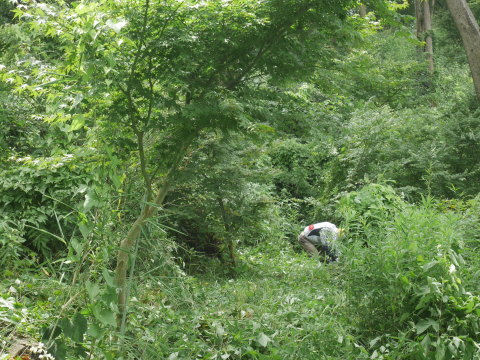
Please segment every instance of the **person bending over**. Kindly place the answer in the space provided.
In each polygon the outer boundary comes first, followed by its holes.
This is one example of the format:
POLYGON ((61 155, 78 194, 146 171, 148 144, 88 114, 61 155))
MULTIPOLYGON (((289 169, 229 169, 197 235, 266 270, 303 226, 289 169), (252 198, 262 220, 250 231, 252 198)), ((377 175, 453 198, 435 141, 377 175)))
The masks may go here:
POLYGON ((318 256, 328 262, 333 262, 338 260, 338 252, 336 244, 336 241, 340 235, 342 230, 338 228, 333 224, 329 222, 320 222, 322 223, 313 224, 308 226, 302 231, 298 237, 298 241, 304 250, 312 256, 318 256))

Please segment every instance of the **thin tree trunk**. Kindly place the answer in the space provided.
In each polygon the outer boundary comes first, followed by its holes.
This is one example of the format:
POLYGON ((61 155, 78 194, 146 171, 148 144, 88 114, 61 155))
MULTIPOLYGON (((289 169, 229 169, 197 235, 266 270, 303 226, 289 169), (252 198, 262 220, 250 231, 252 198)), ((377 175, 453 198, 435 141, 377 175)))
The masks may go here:
MULTIPOLYGON (((415 8, 416 28, 416 36, 419 41, 423 42, 424 40, 425 27, 424 26, 424 19, 423 12, 424 10, 423 5, 421 0, 415 0, 414 3, 415 8)), ((417 47, 417 52, 419 57, 423 56, 425 50, 425 46, 419 47, 421 46, 417 47)))
POLYGON ((480 99, 480 28, 470 8, 465 0, 446 0, 447 5, 451 13, 457 28, 461 36, 464 47, 470 68, 477 97, 480 99))
POLYGON ((359 13, 360 17, 365 18, 367 14, 367 10, 366 5, 362 4, 360 4, 359 11, 359 13))
POLYGON ((425 31, 424 24, 424 18, 423 13, 424 9, 421 0, 415 0, 414 4, 415 8, 416 28, 416 33, 417 39, 423 41, 423 35, 425 31))
POLYGON ((120 243, 117 258, 117 265, 114 273, 115 279, 115 284, 117 288, 119 313, 117 317, 117 325, 120 330, 122 323, 122 319, 126 310, 127 296, 126 292, 127 288, 126 283, 127 277, 127 273, 129 266, 129 256, 133 249, 136 242, 139 238, 142 228, 146 221, 157 213, 171 187, 171 184, 179 166, 184 158, 190 144, 194 138, 194 132, 189 137, 185 138, 183 146, 179 150, 170 169, 160 186, 152 203, 147 200, 140 214, 129 230, 126 237, 120 243))
POLYGON ((429 0, 423 2, 424 27, 425 33, 425 40, 426 44, 425 51, 428 64, 428 67, 430 74, 433 74, 434 70, 433 49, 432 30, 432 23, 431 14, 432 14, 429 0))
POLYGON ((118 301, 119 313, 117 317, 117 326, 121 328, 122 319, 126 310, 126 283, 129 259, 129 255, 140 235, 144 223, 151 217, 155 215, 158 210, 158 206, 162 204, 170 188, 170 179, 167 178, 160 188, 154 201, 156 206, 145 204, 140 214, 129 230, 126 237, 121 241, 117 257, 117 263, 115 271, 115 282, 118 293, 118 301))

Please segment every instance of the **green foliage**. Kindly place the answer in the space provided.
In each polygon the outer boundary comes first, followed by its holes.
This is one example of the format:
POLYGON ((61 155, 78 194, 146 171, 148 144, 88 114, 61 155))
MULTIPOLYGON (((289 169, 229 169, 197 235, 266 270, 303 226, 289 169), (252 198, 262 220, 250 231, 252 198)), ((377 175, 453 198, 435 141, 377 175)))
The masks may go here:
POLYGON ((13 3, 6 0, 2 0, 1 2, 0 0, 0 26, 1 26, 12 21, 13 17, 13 12, 11 11, 15 8, 13 3))
MULTIPOLYGON (((57 359, 196 359, 477 359, 480 309, 479 290, 479 106, 472 100, 470 76, 442 2, 435 11, 436 74, 428 76, 413 35, 411 18, 391 11, 411 12, 406 1, 364 1, 370 13, 364 19, 357 15, 357 1, 274 0, 270 1, 99 1, 0 2, 0 268, 0 358, 17 337, 41 338, 57 359), (303 226, 316 218, 341 223, 348 230, 343 242, 342 262, 327 266, 305 256, 294 239, 303 226), (112 270, 122 241, 143 208, 158 211, 143 223, 139 239, 128 250, 127 297, 125 323, 119 328, 118 290, 112 270), (154 195, 167 183, 171 186, 164 202, 153 204, 154 195), (203 255, 216 253, 224 262, 203 255), (7 14, 14 7, 15 19, 7 14)), ((478 0, 470 3, 478 12, 478 0)))
POLYGON ((182 289, 171 290, 169 284, 154 278, 148 279, 132 304, 135 315, 128 337, 127 355, 131 358, 166 358, 179 359, 227 357, 234 359, 291 359, 340 358, 347 355, 354 346, 337 346, 339 335, 348 338, 343 327, 332 318, 341 305, 341 295, 333 289, 324 288, 324 281, 328 281, 329 275, 320 263, 303 256, 299 257, 283 244, 277 242, 246 248, 240 252, 241 265, 236 277, 222 277, 222 269, 211 260, 208 273, 187 278, 182 289), (192 300, 186 304, 183 300, 182 291, 192 300))
POLYGON ((177 237, 181 242, 198 251, 217 256, 226 261, 235 254, 229 253, 238 244, 256 244, 267 239, 276 227, 275 219, 279 217, 274 214, 276 208, 270 184, 271 178, 269 171, 272 169, 268 158, 256 144, 241 133, 231 133, 227 135, 218 133, 216 134, 206 134, 198 146, 198 150, 192 153, 188 161, 192 165, 183 174, 181 180, 182 185, 173 190, 168 198, 172 205, 167 204, 165 221, 171 235, 177 237))
POLYGON ((345 137, 339 141, 340 151, 338 161, 333 168, 337 177, 344 176, 344 187, 351 185, 357 186, 369 181, 387 179, 395 181, 396 187, 409 198, 417 199, 420 193, 446 197, 452 196, 454 191, 471 195, 477 194, 477 168, 472 160, 478 150, 475 140, 478 132, 478 115, 464 110, 451 110, 442 115, 437 110, 422 108, 394 111, 386 106, 372 110, 366 109, 355 112, 345 132, 345 137))
POLYGON ((381 227, 384 227, 386 223, 395 217, 397 213, 406 205, 391 186, 373 183, 363 187, 359 190, 348 193, 341 197, 338 206, 338 216, 343 219, 348 231, 350 238, 356 241, 361 240, 366 244, 370 244, 370 239, 372 235, 377 233, 381 227))
POLYGON ((321 169, 323 151, 322 147, 309 144, 303 144, 294 139, 288 139, 274 142, 269 150, 272 164, 277 172, 274 178, 274 182, 279 193, 289 197, 300 198, 315 194, 316 191, 315 186, 318 182, 318 173, 321 169))
POLYGON ((319 86, 326 93, 340 94, 350 102, 369 101, 379 106, 386 105, 396 108, 400 108, 418 105, 419 96, 423 91, 422 77, 426 81, 425 64, 417 60, 417 54, 415 46, 416 42, 408 30, 396 30, 370 34, 365 37, 363 44, 342 55, 336 57, 336 62, 317 72, 319 86))
POLYGON ((348 313, 354 323, 362 342, 369 345, 370 351, 378 354, 383 353, 384 358, 432 358, 430 354, 435 353, 443 359, 460 358, 475 358, 478 354, 478 344, 476 334, 480 325, 480 311, 475 310, 479 306, 478 297, 464 290, 461 277, 469 272, 461 255, 465 234, 458 215, 451 212, 444 213, 437 210, 431 199, 426 199, 419 207, 406 206, 389 219, 384 219, 380 227, 369 233, 368 247, 354 246, 347 250, 343 275, 349 299, 348 313))
POLYGON ((18 324, 21 320, 25 318, 21 311, 20 304, 16 302, 14 298, 10 297, 6 298, 2 296, 0 299, 0 312, 2 327, 7 328, 12 324, 18 324))
POLYGON ((464 286, 468 291, 472 291, 475 295, 480 289, 477 279, 480 274, 480 260, 477 254, 480 247, 480 221, 479 217, 480 211, 480 196, 477 195, 474 199, 465 201, 453 200, 447 203, 447 210, 441 209, 445 211, 454 211, 461 215, 462 217, 461 223, 465 233, 464 248, 462 254, 466 261, 466 266, 467 270, 463 279, 464 286))
POLYGON ((475 198, 468 202, 466 208, 462 209, 464 214, 465 227, 468 237, 470 241, 470 245, 469 246, 475 249, 480 245, 480 234, 479 230, 480 223, 478 221, 480 214, 480 195, 477 195, 475 198))
POLYGON ((21 256, 24 251, 23 242, 24 244, 25 240, 22 236, 21 230, 17 228, 5 218, 0 218, 0 264, 2 268, 7 269, 10 267, 15 267, 21 265, 21 256))
POLYGON ((6 167, 1 171, 0 190, 0 214, 3 219, 2 225, 6 230, 0 236, 10 259, 24 247, 28 247, 48 258, 55 254, 59 249, 64 249, 67 241, 79 236, 85 230, 83 226, 87 221, 86 214, 93 208, 100 205, 100 200, 96 191, 100 173, 87 173, 87 169, 92 169, 90 161, 95 161, 94 157, 68 154, 60 157, 40 158, 11 158, 5 163, 6 167))

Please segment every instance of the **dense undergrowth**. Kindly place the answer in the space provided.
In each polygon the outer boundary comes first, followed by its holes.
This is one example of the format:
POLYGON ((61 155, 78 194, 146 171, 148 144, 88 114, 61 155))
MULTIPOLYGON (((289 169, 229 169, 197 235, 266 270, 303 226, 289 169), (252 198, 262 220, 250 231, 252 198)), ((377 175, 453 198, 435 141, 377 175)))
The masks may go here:
MULTIPOLYGON (((270 43, 274 55, 258 63, 259 68, 237 88, 230 84, 254 52, 250 48, 268 28, 267 14, 282 24, 292 16, 280 2, 208 2, 210 6, 169 1, 149 2, 156 10, 134 2, 124 10, 130 21, 123 21, 113 3, 40 4, 29 14, 28 6, 18 7, 21 19, 6 17, 0 29, 0 117, 3 122, 0 131, 0 360, 9 359, 8 352, 23 341, 24 359, 48 359, 47 352, 57 359, 239 359, 406 359, 480 359, 480 160, 480 111, 459 39, 442 1, 435 12, 435 73, 428 74, 407 3, 387 2, 401 13, 394 16, 369 14, 363 19, 337 2, 318 2, 328 8, 320 44, 312 40, 308 16, 283 41, 270 43), (307 223, 330 220, 346 230, 340 241, 340 261, 326 265, 303 254, 295 238, 307 223), (128 251, 130 266, 126 278, 127 306, 122 318, 115 274, 120 245, 143 209, 150 207, 157 213, 142 222, 139 239, 128 251), (164 202, 154 203, 152 194, 162 189, 164 179, 171 182, 164 202), (143 17, 151 13, 153 24, 166 31, 145 33, 143 17), (135 68, 140 62, 130 55, 148 57, 147 68, 135 68), (59 23, 60 13, 83 21, 59 23), (64 72, 72 78, 56 81, 50 76, 64 72), (223 52, 234 58, 229 74, 223 52), (202 37, 211 26, 220 26, 218 31, 202 37), (215 65, 225 74, 211 75, 215 65), (233 26, 223 28, 217 17, 233 26), (213 35, 225 30, 225 38, 213 35)), ((478 1, 470 1, 475 14, 479 13, 478 1)))
MULTIPOLYGON (((240 249, 237 267, 228 271, 217 259, 200 258, 183 266, 163 258, 163 268, 133 276, 129 309, 129 327, 122 337, 124 358, 153 359, 373 359, 473 359, 479 356, 480 305, 474 255, 479 242, 467 236, 478 225, 478 199, 467 204, 438 202, 427 198, 419 205, 409 205, 395 195, 392 189, 384 185, 371 185, 345 198, 339 210, 347 213, 344 225, 349 229, 342 241, 342 256, 338 263, 326 265, 295 250, 287 239, 281 237, 240 249), (450 210, 456 204, 461 210, 450 210)), ((117 350, 112 340, 115 335, 112 314, 104 305, 110 295, 108 272, 100 276, 107 283, 103 285, 88 281, 78 285, 44 271, 12 275, 2 282, 1 318, 4 350, 10 340, 23 336, 43 336, 44 341, 56 340, 53 350, 59 357, 117 358, 117 350)), ((94 265, 90 268, 92 278, 96 278, 94 265)))

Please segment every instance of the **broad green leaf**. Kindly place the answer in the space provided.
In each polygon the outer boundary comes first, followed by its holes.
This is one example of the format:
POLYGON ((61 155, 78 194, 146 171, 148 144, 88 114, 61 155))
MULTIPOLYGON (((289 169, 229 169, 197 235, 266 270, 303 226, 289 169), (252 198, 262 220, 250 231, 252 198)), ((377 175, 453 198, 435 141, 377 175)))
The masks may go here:
POLYGON ((61 326, 57 326, 51 325, 52 326, 42 328, 42 340, 45 341, 49 340, 50 339, 54 339, 60 335, 62 331, 60 327, 61 326))
POLYGON ((100 303, 97 303, 93 305, 93 313, 95 317, 98 320, 103 324, 105 325, 109 325, 115 327, 116 325, 116 321, 114 312, 111 310, 103 307, 100 303))
POLYGON ((449 342, 447 345, 447 347, 451 355, 452 354, 454 357, 457 353, 457 350, 452 342, 449 342))
POLYGON ((103 331, 99 325, 94 323, 89 325, 87 332, 87 335, 93 337, 94 339, 98 339, 103 335, 103 331))
POLYGON ((60 339, 56 339, 52 347, 47 350, 52 353, 52 354, 56 360, 66 360, 67 356, 68 348, 64 341, 60 339))
POLYGON ((459 348, 461 343, 464 341, 458 337, 454 336, 452 339, 452 343, 454 344, 456 348, 459 348))
POLYGON ((435 356, 435 360, 441 360, 445 359, 446 348, 445 347, 444 343, 439 338, 439 342, 436 349, 435 356))
POLYGON ((123 20, 116 22, 114 22, 110 20, 109 19, 106 23, 107 26, 113 30, 118 34, 121 30, 123 27, 127 25, 127 21, 123 20))
POLYGON ((74 101, 70 108, 70 110, 74 109, 77 105, 81 103, 83 99, 83 95, 82 93, 78 93, 75 97, 74 101))
POLYGON ((422 347, 423 347, 425 355, 427 353, 428 353, 430 347, 431 341, 429 334, 426 334, 422 341, 421 342, 422 347))
POLYGON ((222 337, 225 333, 225 331, 222 325, 218 324, 217 324, 216 328, 215 326, 216 334, 218 337, 222 337))
POLYGON ((380 340, 381 340, 381 336, 379 337, 377 337, 369 342, 369 346, 372 347, 380 340))
POLYGON ((114 173, 110 173, 109 176, 113 183, 117 189, 121 188, 122 182, 122 177, 114 173))
POLYGON ((432 261, 432 262, 425 264, 423 267, 424 270, 427 270, 438 264, 438 261, 432 261))
POLYGON ((70 242, 71 245, 75 251, 77 255, 80 255, 83 251, 83 244, 78 241, 77 239, 73 238, 70 242))
POLYGON ((74 116, 74 117, 69 128, 69 130, 70 132, 78 130, 82 128, 85 124, 85 119, 83 115, 82 114, 78 114, 74 116))
POLYGON ((97 205, 98 205, 98 201, 97 201, 95 193, 93 191, 89 191, 85 196, 85 200, 83 205, 85 212, 87 212, 93 207, 97 205))
POLYGON ((78 343, 83 342, 83 337, 87 330, 88 324, 87 326, 87 321, 83 315, 79 313, 76 313, 70 322, 69 318, 64 318, 59 321, 59 325, 62 329, 63 333, 68 337, 74 341, 78 343))
POLYGON ((418 322, 415 326, 417 334, 419 335, 426 331, 428 328, 433 327, 434 330, 437 331, 439 330, 439 323, 434 320, 430 318, 429 319, 425 319, 418 322))
POLYGON ((74 329, 74 335, 72 339, 77 342, 82 342, 83 340, 83 336, 86 332, 88 327, 88 324, 86 319, 81 313, 77 312, 74 316, 72 320, 72 322, 74 329))
POLYGON ((93 229, 93 225, 85 222, 83 222, 79 224, 78 227, 84 239, 86 239, 92 230, 93 229))
POLYGON ((75 7, 75 12, 80 15, 82 15, 91 11, 91 7, 80 3, 79 5, 75 7))
POLYGON ((473 310, 475 306, 476 305, 474 300, 473 299, 469 301, 465 307, 465 309, 467 313, 471 313, 473 310))
POLYGON ((89 295, 90 300, 93 301, 95 300, 100 291, 99 285, 96 283, 92 283, 89 281, 87 281, 85 285, 86 285, 86 288, 89 295))
POLYGON ((266 347, 271 340, 269 337, 262 332, 263 333, 260 333, 257 339, 258 342, 261 346, 266 347))
POLYGON ((102 268, 102 273, 105 280, 108 286, 113 287, 115 287, 116 286, 114 280, 114 279, 110 274, 109 270, 105 268, 102 268))

